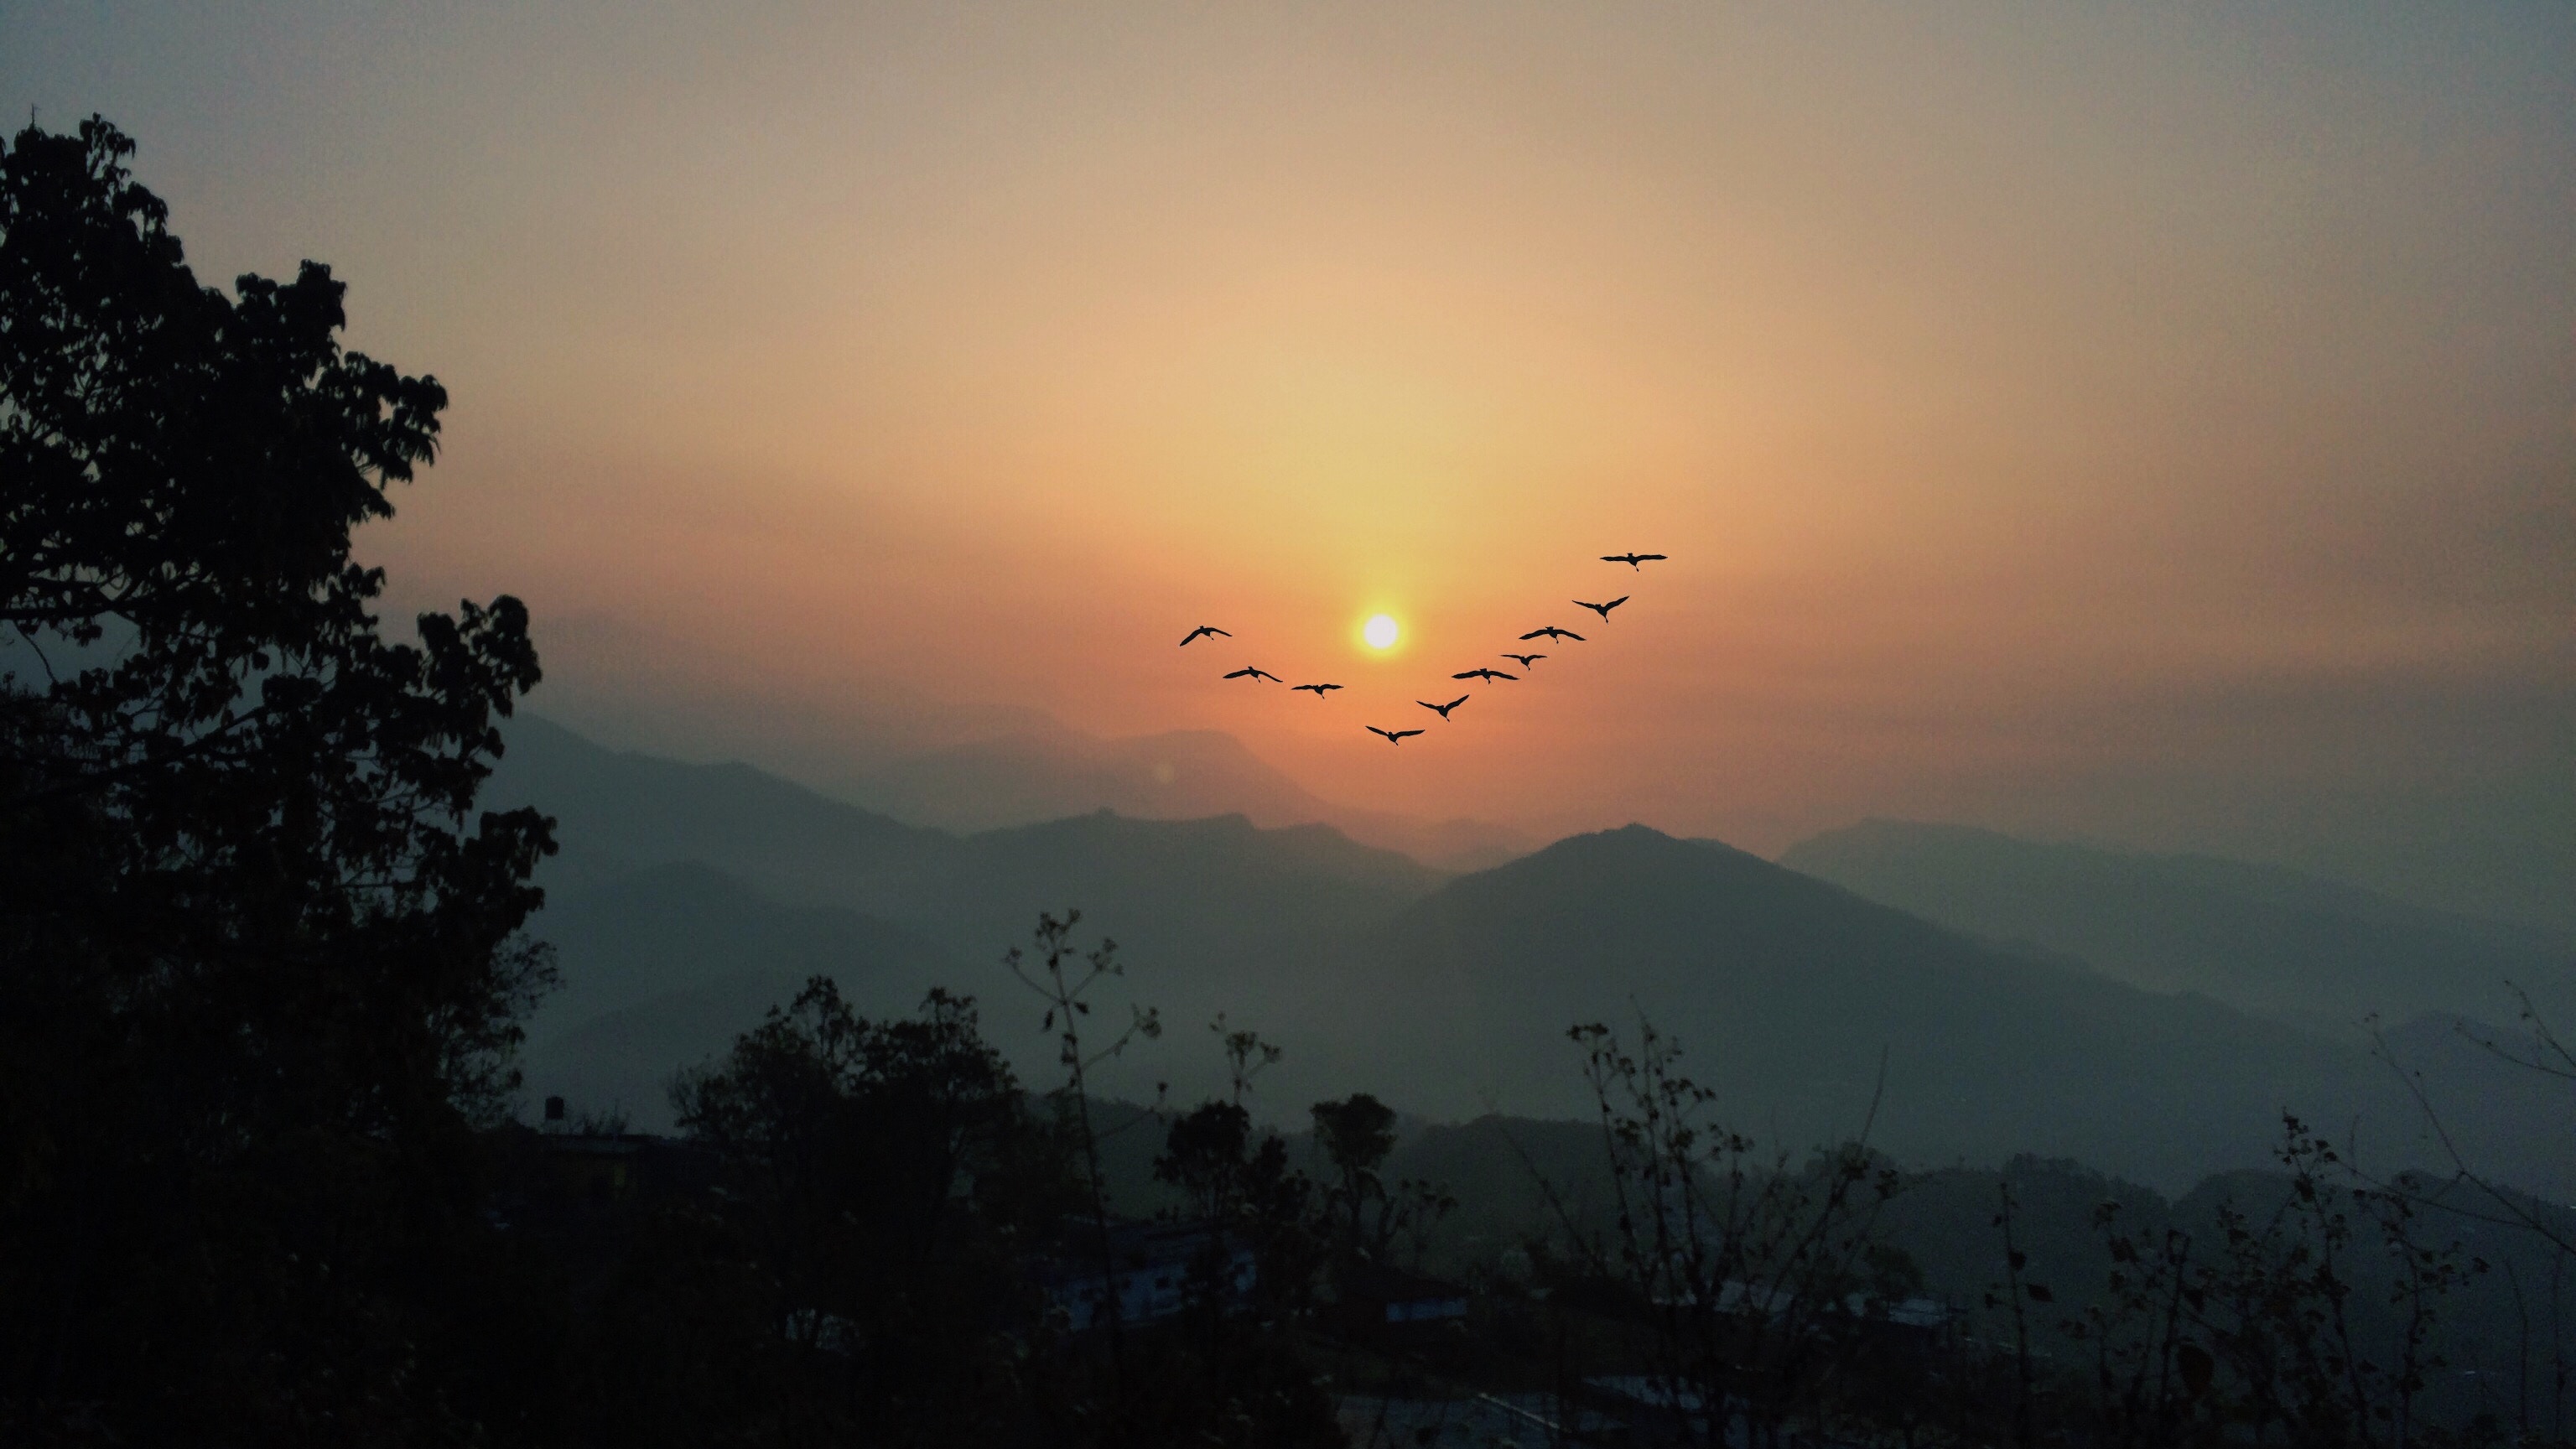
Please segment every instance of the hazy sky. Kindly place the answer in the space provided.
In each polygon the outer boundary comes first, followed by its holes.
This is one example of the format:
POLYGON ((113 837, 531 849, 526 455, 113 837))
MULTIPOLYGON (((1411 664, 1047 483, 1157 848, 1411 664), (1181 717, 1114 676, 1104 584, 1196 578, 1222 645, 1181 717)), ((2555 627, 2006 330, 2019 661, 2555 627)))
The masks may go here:
POLYGON ((1220 727, 1329 797, 1556 830, 1632 819, 1763 848, 1873 812, 2306 860, 2531 910, 2576 873, 2576 6, 1267 5, 1253 6, 56 5, 0 0, 0 103, 57 127, 102 110, 140 139, 139 167, 210 280, 326 259, 352 284, 353 342, 451 388, 446 459, 365 542, 410 602, 520 593, 564 690, 749 691, 746 712, 890 696, 1028 706, 1099 734, 1220 727), (1616 620, 1397 752, 1358 728, 1425 713, 1409 703, 1602 591, 1636 594, 1616 620), (1323 702, 1214 678, 1243 662, 1352 687, 1323 702), (1410 631, 1395 659, 1361 658, 1354 626, 1384 608, 1410 631), (1630 547, 1674 555, 1640 577, 1592 560, 1630 547), (1172 644, 1200 621, 1236 631, 1221 650, 1172 644))

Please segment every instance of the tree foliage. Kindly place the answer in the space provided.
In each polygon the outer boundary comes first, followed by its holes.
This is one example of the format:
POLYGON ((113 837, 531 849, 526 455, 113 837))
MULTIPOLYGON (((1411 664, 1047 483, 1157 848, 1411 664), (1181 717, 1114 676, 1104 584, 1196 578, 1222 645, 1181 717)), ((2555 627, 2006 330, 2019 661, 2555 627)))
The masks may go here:
POLYGON ((1388 1184, 1380 1171, 1396 1143, 1396 1113, 1371 1094, 1358 1092, 1347 1098, 1316 1103, 1310 1109, 1317 1144, 1335 1173, 1325 1192, 1325 1211, 1333 1220, 1337 1249, 1345 1265, 1363 1261, 1384 1261, 1399 1237, 1411 1237, 1418 1259, 1423 1238, 1457 1205, 1443 1187, 1411 1179, 1388 1184))
POLYGON ((934 989, 915 1018, 876 1022, 857 1016, 828 978, 817 978, 712 1066, 683 1076, 673 1090, 683 1130, 722 1162, 731 1211, 778 1296, 774 1309, 805 1375, 829 1382, 817 1401, 846 1427, 871 1426, 887 1438, 899 1427, 929 1443, 983 1428, 1009 1399, 1002 1331, 1024 1328, 1037 1316, 1020 1258, 1046 1241, 1072 1201, 1064 1141, 1033 1113, 1010 1068, 981 1036, 974 1001, 934 989))
POLYGON ((514 935, 539 898, 527 880, 550 835, 535 813, 476 814, 475 796, 501 746, 495 723, 539 676, 522 606, 511 597, 419 618, 414 642, 386 637, 373 610, 384 576, 351 560, 352 530, 393 510, 387 491, 434 457, 442 388, 339 346, 344 287, 311 261, 288 283, 245 275, 230 294, 197 283, 160 202, 127 172, 132 142, 95 117, 67 136, 28 127, 0 155, 0 859, 0 1388, 17 1417, 34 1424, 110 1403, 117 1423, 291 1441, 333 1422, 427 1423, 468 1412, 420 1364, 424 1343, 475 1310, 451 1295, 473 1275, 453 1261, 475 1238, 468 1132, 505 1090, 514 1014, 546 980, 545 960, 514 935))
POLYGON ((1640 1018, 1633 1047, 1602 1023, 1576 1025, 1567 1034, 1583 1051, 1610 1172, 1613 1216, 1610 1232, 1576 1244, 1603 1277, 1625 1288, 1651 1330, 1650 1370, 1680 1440, 1729 1443, 1738 1422, 1761 1442, 1776 1442, 1801 1412, 1820 1413, 1830 1383, 1860 1358, 1868 1318, 1884 1316, 1886 1287, 1874 1233, 1877 1211, 1901 1187, 1898 1173, 1866 1149, 1866 1135, 1797 1169, 1785 1152, 1762 1161, 1752 1140, 1715 1121, 1716 1093, 1684 1073, 1681 1044, 1640 1018))
POLYGON ((2433 1335, 2444 1299, 2487 1265, 2454 1244, 2427 1243, 2409 1195, 2349 1178, 2341 1153, 2286 1113, 2277 1158, 2288 1174, 2285 1191, 2269 1206, 2226 1202, 2218 1207, 2213 1242, 2201 1243, 2179 1228, 2151 1234, 2129 1228, 2111 1203, 2095 1215, 2113 1262, 2104 1294, 2064 1328, 2093 1351, 2093 1394, 2088 1404, 2095 1438, 2109 1444, 2219 1444, 2241 1436, 2305 1445, 2442 1443, 2447 1436, 2419 1420, 2419 1404, 2444 1361, 2433 1335))

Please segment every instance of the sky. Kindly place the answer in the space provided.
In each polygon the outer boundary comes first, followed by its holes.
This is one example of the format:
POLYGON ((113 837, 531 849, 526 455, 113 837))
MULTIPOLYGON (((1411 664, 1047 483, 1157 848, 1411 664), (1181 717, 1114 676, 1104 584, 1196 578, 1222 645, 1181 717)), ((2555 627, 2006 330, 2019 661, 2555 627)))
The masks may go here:
POLYGON ((531 704, 574 721, 688 719, 703 751, 750 750, 778 719, 821 720, 860 753, 919 747, 1034 710, 1098 736, 1223 729, 1327 799, 1560 832, 1636 821, 1767 850, 1870 814, 1960 820, 2045 836, 2290 861, 2441 903, 2575 926, 2576 746, 2576 9, 2562 5, 1264 5, 0 4, 0 104, 55 128, 102 111, 139 140, 137 164, 209 281, 324 259, 350 284, 351 344, 449 387, 445 456, 361 542, 406 609, 510 591, 529 601, 551 679, 531 704), (1440 723, 1412 704, 1551 622, 1589 634, 1440 723), (1350 686, 1323 701, 1217 675, 1244 664, 1350 686), (1383 610, 1406 630, 1386 657, 1356 644, 1359 620, 1383 610), (1672 556, 1635 575, 1596 557, 1634 548, 1672 556), (1634 596, 1601 628, 1570 601, 1634 596), (1432 726, 1393 750, 1361 724, 1432 726), (1200 622, 1235 636, 1174 648, 1200 622))

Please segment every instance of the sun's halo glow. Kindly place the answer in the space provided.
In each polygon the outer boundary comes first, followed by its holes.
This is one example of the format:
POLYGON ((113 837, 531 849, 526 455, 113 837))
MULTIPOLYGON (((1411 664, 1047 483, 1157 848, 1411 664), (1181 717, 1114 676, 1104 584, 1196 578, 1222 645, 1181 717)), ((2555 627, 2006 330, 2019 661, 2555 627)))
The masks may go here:
POLYGON ((1396 620, 1386 614, 1378 614, 1368 619, 1363 627, 1363 639, 1372 648, 1382 650, 1389 648, 1395 643, 1399 635, 1399 627, 1396 620))

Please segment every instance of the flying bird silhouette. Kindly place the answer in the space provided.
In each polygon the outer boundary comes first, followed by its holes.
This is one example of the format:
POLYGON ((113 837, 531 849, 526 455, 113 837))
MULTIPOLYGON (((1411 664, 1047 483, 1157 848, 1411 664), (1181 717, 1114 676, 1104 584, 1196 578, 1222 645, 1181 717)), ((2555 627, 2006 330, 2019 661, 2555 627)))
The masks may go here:
POLYGON ((1337 690, 1344 687, 1336 683, 1314 683, 1292 686, 1294 690, 1315 692, 1320 699, 1328 691, 1337 690))
POLYGON ((1225 674, 1222 678, 1229 679, 1251 677, 1279 682, 1279 677, 1257 668, 1249 667, 1225 674))
POLYGON ((1641 554, 1632 552, 1624 555, 1602 556, 1601 561, 1624 563, 1630 565, 1633 571, 1638 570, 1643 561, 1663 561, 1667 556, 1659 554, 1641 554))
POLYGON ((1551 639, 1570 639, 1580 642, 1584 641, 1583 635, 1551 626, 1528 632, 1520 637, 1523 641, 1544 637, 1551 639))
POLYGON ((1448 719, 1450 712, 1467 701, 1472 696, 1462 696, 1446 704, 1436 704, 1426 701, 1416 700, 1418 704, 1439 714, 1444 721, 1448 719))
POLYGON ((1516 682, 1518 676, 1506 672, 1496 671, 1489 668, 1481 668, 1454 674, 1451 678, 1460 680, 1474 678, 1489 681, 1498 679, 1516 682))
POLYGON ((1522 654, 1504 653, 1499 656, 1516 660, 1525 670, 1534 667, 1534 662, 1547 656, 1543 654, 1522 654))
POLYGON ((1630 595, 1621 597, 1605 603, 1594 603, 1578 600, 1573 601, 1580 606, 1596 612, 1606 622, 1612 610, 1628 601, 1630 595))
POLYGON ((1374 726, 1365 726, 1369 731, 1385 738, 1391 743, 1400 743, 1402 738, 1419 735, 1425 732, 1420 729, 1412 729, 1391 731, 1374 726))
POLYGON ((1230 632, 1202 624, 1192 631, 1180 642, 1183 648, 1199 638, 1209 636, 1232 637, 1230 632))

